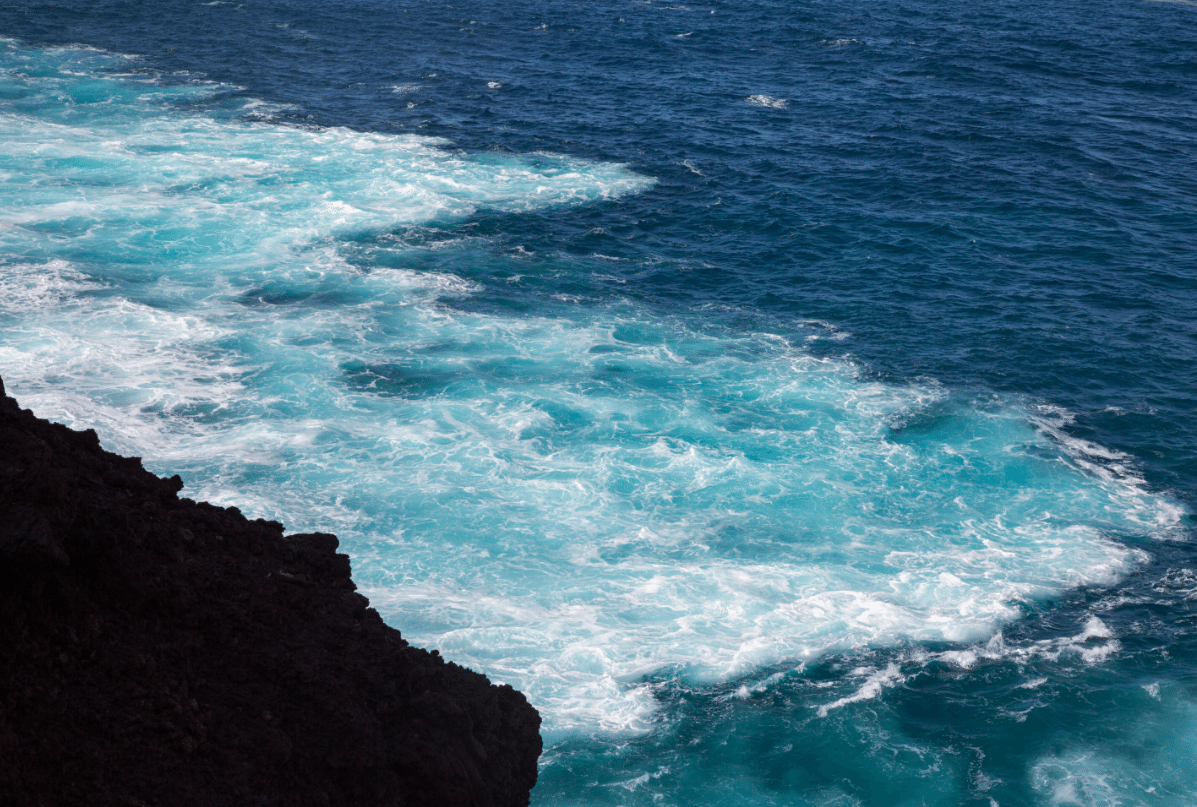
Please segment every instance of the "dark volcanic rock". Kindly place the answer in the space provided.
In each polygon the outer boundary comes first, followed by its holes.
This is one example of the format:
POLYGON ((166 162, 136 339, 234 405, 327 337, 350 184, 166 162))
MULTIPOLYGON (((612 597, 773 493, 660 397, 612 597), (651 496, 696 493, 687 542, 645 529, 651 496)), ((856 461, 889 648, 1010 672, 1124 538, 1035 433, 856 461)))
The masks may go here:
POLYGON ((134 460, 102 451, 94 431, 78 432, 36 418, 5 395, 0 382, 0 805, 162 805, 352 805, 526 805, 537 774, 540 717, 520 693, 408 644, 355 591, 348 560, 331 534, 285 535, 279 523, 247 520, 238 511, 177 498, 181 480, 157 478, 134 460))

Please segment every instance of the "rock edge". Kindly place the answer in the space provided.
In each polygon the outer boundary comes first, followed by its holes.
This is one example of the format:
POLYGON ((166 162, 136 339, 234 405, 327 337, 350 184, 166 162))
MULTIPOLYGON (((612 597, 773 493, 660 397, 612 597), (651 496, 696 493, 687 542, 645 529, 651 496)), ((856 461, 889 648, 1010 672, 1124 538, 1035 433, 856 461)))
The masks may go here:
POLYGON ((542 747, 539 716, 520 693, 405 642, 354 589, 348 560, 331 534, 286 535, 278 522, 249 521, 237 510, 179 498, 181 478, 162 479, 145 470, 139 460, 103 451, 94 430, 79 432, 37 418, 6 395, 0 379, 0 803, 14 807, 230 805, 407 805, 521 807, 528 804, 542 747))

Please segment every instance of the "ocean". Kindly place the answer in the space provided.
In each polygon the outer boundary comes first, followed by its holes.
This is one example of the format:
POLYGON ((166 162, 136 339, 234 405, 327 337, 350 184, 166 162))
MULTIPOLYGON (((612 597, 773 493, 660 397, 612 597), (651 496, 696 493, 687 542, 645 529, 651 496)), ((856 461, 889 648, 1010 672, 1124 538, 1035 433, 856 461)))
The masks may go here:
POLYGON ((793 2, 742 0, 451 1, 53 0, 0 7, 0 373, 10 393, 40 416, 99 432, 104 445, 185 480, 184 494, 341 539, 362 593, 405 638, 523 691, 545 720, 536 807, 588 805, 1197 805, 1197 227, 1197 4, 1188 0, 793 2))

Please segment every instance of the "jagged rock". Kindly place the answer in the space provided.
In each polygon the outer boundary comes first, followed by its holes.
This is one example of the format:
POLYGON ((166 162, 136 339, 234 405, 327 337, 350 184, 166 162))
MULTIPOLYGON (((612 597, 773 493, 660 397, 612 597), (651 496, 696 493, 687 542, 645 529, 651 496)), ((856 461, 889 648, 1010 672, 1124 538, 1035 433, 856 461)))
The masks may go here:
POLYGON ((179 498, 180 478, 162 479, 146 471, 138 460, 104 452, 94 431, 79 432, 38 419, 6 395, 0 381, 0 803, 8 807, 237 805, 413 805, 502 807, 527 804, 541 748, 539 716, 520 693, 405 642, 354 589, 348 556, 336 553, 337 538, 326 534, 285 535, 278 522, 248 521, 239 511, 179 498))

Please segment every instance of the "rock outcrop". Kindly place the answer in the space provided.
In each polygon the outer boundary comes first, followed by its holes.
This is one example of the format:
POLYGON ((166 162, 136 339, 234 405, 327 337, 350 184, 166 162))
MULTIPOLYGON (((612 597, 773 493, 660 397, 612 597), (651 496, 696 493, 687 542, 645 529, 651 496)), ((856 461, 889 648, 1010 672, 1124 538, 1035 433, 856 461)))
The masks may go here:
POLYGON ((541 748, 539 716, 520 693, 405 642, 354 589, 348 556, 337 553, 337 538, 326 534, 285 535, 279 523, 245 519, 238 510, 178 498, 182 481, 154 476, 137 460, 103 451, 94 431, 77 432, 22 411, 0 384, 0 803, 8 807, 250 805, 407 805, 503 807, 528 804, 541 748))

